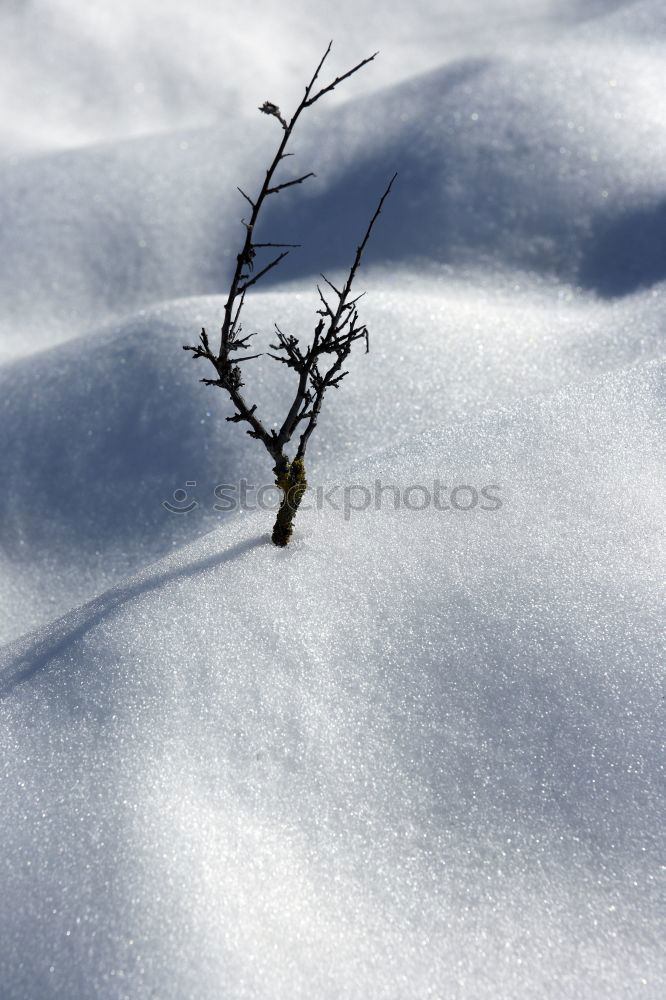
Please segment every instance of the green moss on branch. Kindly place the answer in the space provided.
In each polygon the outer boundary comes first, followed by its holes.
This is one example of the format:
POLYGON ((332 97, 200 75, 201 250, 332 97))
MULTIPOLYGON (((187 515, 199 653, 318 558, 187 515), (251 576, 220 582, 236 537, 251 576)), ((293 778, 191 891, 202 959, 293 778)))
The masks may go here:
POLYGON ((272 540, 275 545, 282 547, 287 545, 293 533, 293 521, 307 488, 304 462, 300 457, 290 463, 286 462, 280 467, 276 467, 276 484, 282 492, 282 497, 272 534, 272 540))

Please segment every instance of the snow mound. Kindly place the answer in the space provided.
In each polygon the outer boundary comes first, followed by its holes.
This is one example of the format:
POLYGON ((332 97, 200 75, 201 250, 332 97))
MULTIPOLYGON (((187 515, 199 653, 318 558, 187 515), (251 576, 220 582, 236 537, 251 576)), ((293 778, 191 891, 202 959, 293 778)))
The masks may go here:
MULTIPOLYGON (((395 169, 399 176, 370 260, 404 261, 412 257, 456 264, 484 261, 488 267, 516 266, 582 285, 606 296, 621 295, 666 278, 664 233, 666 121, 661 100, 664 52, 640 42, 618 44, 601 40, 568 38, 559 44, 533 45, 503 58, 478 57, 443 67, 337 109, 331 124, 304 127, 303 162, 315 164, 318 176, 293 203, 273 202, 270 227, 287 241, 308 232, 309 246, 326 246, 322 267, 344 264, 367 213, 395 169)), ((294 253, 284 271, 303 274, 310 264, 294 253)))
MULTIPOLYGON (((265 348, 274 322, 298 336, 312 331, 319 271, 338 280, 392 171, 400 174, 364 259, 362 317, 370 327, 370 355, 355 355, 344 386, 329 399, 308 455, 309 491, 289 550, 270 546, 271 510, 227 510, 229 490, 267 484, 270 466, 259 445, 230 423, 223 393, 198 385, 207 370, 182 353, 204 324, 214 338, 246 207, 234 185, 256 190, 280 129, 255 110, 268 98, 290 109, 328 42, 329 10, 316 0, 254 0, 251 11, 214 0, 6 0, 0 6, 0 588, 0 994, 3 1000, 334 1000, 663 1000, 666 977, 663 943, 664 855, 664 296, 666 292, 666 141, 664 0, 418 0, 336 4, 332 76, 378 48, 381 58, 302 122, 284 175, 315 169, 318 176, 272 200, 261 238, 304 243, 246 305, 246 324, 265 348)), ((269 423, 284 414, 290 373, 264 358, 249 362, 247 388, 269 423)))
POLYGON ((141 997, 445 997, 496 1000, 661 996, 666 971, 658 932, 663 886, 663 553, 664 364, 652 362, 483 416, 476 423, 414 437, 364 469, 368 483, 455 487, 494 484, 503 504, 496 510, 373 509, 348 515, 327 508, 303 513, 294 548, 280 552, 268 544, 266 513, 234 520, 5 651, 1 675, 4 853, 0 932, 3 942, 3 996, 141 997))
MULTIPOLYGON (((444 65, 372 94, 303 118, 285 177, 314 169, 318 178, 274 198, 262 225, 267 239, 306 244, 272 274, 279 280, 348 265, 368 214, 395 169, 400 177, 367 254, 366 263, 436 262, 494 270, 518 267, 582 286, 612 298, 665 280, 666 119, 662 109, 663 53, 638 38, 622 47, 601 33, 518 50, 502 58, 481 54, 444 65)), ((176 128, 165 134, 4 164, 0 170, 0 336, 5 354, 29 353, 56 339, 65 339, 157 301, 224 290, 242 230, 239 219, 246 207, 235 185, 254 190, 274 149, 276 123, 228 113, 221 124, 195 129, 176 128)))
POLYGON ((144 305, 190 293, 220 291, 231 251, 225 244, 231 218, 238 229, 240 196, 235 187, 240 178, 258 176, 257 163, 268 155, 263 147, 259 153, 247 143, 241 121, 229 115, 224 128, 202 133, 194 130, 43 157, 0 167, 0 249, 4 262, 0 283, 2 298, 1 328, 6 354, 28 354, 107 322, 111 316, 134 311, 144 305))
MULTIPOLYGON (((106 0, 89 0, 83 5, 66 0, 42 0, 28 5, 20 0, 5 0, 0 9, 0 77, 4 102, 0 119, 0 136, 5 147, 20 153, 45 148, 65 148, 183 127, 198 127, 223 122, 230 109, 240 107, 251 94, 250 108, 263 100, 267 65, 274 83, 289 99, 299 99, 303 71, 316 65, 330 38, 325 8, 311 0, 293 0, 287 7, 268 0, 254 0, 251 30, 231 5, 214 0, 190 0, 186 6, 173 0, 116 0, 111 10, 106 0)), ((408 21, 400 0, 386 0, 379 19, 374 8, 351 0, 339 0, 336 6, 334 57, 351 65, 368 55, 368 40, 381 50, 382 60, 355 83, 357 93, 388 84, 480 48, 495 51, 498 29, 506 46, 542 33, 544 22, 551 32, 577 21, 582 10, 589 17, 592 0, 569 0, 555 9, 548 0, 449 0, 445 11, 433 9, 430 0, 413 0, 408 21)))
MULTIPOLYGON (((180 345, 192 342, 203 324, 214 337, 222 310, 222 300, 212 297, 164 304, 106 329, 0 367, 0 469, 4 486, 0 498, 0 641, 6 641, 110 587, 128 573, 221 523, 216 487, 245 479, 254 486, 272 483, 270 463, 262 448, 224 418, 232 413, 222 392, 201 386, 198 379, 210 373, 184 355, 180 345), (163 502, 182 509, 193 502, 198 506, 183 514, 165 509, 163 502), (174 504, 173 493, 185 489, 189 502, 174 504)), ((422 278, 404 271, 396 282, 396 273, 369 272, 363 314, 371 332, 371 353, 353 358, 350 374, 324 411, 309 454, 309 473, 319 478, 337 465, 362 464, 375 452, 417 434, 478 415, 483 409, 663 355, 664 286, 612 304, 564 288, 508 275, 503 281, 445 276, 422 278)), ((314 287, 301 285, 259 295, 248 306, 248 329, 261 330, 260 349, 267 349, 273 321, 287 331, 308 336, 318 304, 314 287)), ((269 423, 284 416, 294 384, 283 367, 263 358, 248 367, 248 389, 269 423)))
POLYGON ((663 46, 666 41, 666 12, 660 0, 634 0, 634 2, 616 4, 614 10, 612 3, 610 12, 594 19, 588 29, 588 33, 598 38, 607 35, 613 38, 619 44, 626 44, 627 37, 637 37, 655 47, 663 46))

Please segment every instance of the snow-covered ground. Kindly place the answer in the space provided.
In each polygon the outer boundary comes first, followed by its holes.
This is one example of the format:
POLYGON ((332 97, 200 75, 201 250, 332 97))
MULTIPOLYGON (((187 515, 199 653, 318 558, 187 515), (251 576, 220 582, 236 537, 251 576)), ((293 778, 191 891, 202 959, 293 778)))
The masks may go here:
MULTIPOLYGON (((383 998, 387 1000, 661 1000, 666 990, 664 733, 666 197, 666 17, 662 0, 421 0, 412 4, 320 3, 234 5, 210 0, 8 0, 0 6, 0 840, 0 994, 1 1000, 383 998), (371 345, 327 406, 310 446, 309 479, 335 501, 299 514, 294 542, 283 552, 269 545, 270 511, 216 511, 217 485, 272 481, 261 447, 224 418, 232 411, 180 347, 219 325, 225 286, 238 245, 243 204, 234 185, 257 185, 278 129, 255 110, 267 98, 289 109, 332 35, 334 74, 378 48, 378 59, 320 106, 294 138, 294 161, 318 177, 276 198, 266 219, 266 237, 306 243, 247 303, 247 321, 267 344, 274 320, 291 333, 312 330, 318 273, 341 274, 376 196, 394 169, 400 172, 358 279, 371 345), (391 487, 418 498, 438 491, 447 509, 393 509, 391 487), (180 515, 163 507, 185 485, 196 508, 180 515), (460 506, 485 488, 502 501, 457 510, 450 491, 460 506)), ((268 420, 280 418, 290 381, 283 367, 260 358, 246 376, 268 420)))

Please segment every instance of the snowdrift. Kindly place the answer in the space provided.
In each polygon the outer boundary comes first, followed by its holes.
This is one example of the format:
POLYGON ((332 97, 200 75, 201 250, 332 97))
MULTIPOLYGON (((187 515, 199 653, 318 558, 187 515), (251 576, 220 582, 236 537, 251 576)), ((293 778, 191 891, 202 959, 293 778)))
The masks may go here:
MULTIPOLYGON (((173 0, 117 0, 111 9, 105 0, 88 0, 83 6, 66 0, 42 0, 28 5, 20 0, 5 0, 0 10, 0 39, 6 58, 1 60, 3 112, 0 121, 3 150, 21 154, 47 149, 70 148, 176 128, 208 126, 241 109, 249 93, 251 108, 265 98, 266 68, 286 99, 298 99, 301 91, 301 66, 315 66, 331 37, 324 9, 309 0, 292 0, 288 7, 265 0, 254 0, 251 22, 238 16, 238 8, 226 0, 194 0, 186 6, 173 0)), ((371 39, 383 53, 372 74, 356 80, 356 93, 372 90, 479 50, 496 51, 498 30, 507 48, 544 31, 550 36, 617 6, 619 0, 569 0, 556 8, 547 0, 494 0, 450 0, 444 10, 424 0, 412 4, 408 21, 400 0, 386 0, 381 11, 353 0, 339 0, 336 6, 336 43, 353 64, 367 55, 371 39)), ((662 12, 658 0, 651 0, 641 21, 652 37, 662 12)), ((633 29, 638 19, 632 16, 622 28, 625 35, 633 29)))
POLYGON ((498 484, 504 503, 496 511, 381 510, 345 515, 328 509, 304 514, 295 547, 282 553, 268 544, 266 515, 239 517, 4 652, 1 678, 4 844, 2 893, 3 996, 99 996, 368 997, 584 998, 658 996, 665 969, 658 931, 663 830, 661 613, 663 596, 663 536, 658 472, 664 451, 663 364, 655 362, 486 415, 472 426, 424 435, 378 457, 366 482, 498 484))
MULTIPOLYGON (((222 310, 222 300, 212 297, 165 304, 106 329, 0 367, 0 467, 4 488, 0 496, 0 641, 6 641, 108 588, 137 568, 219 524, 228 513, 220 510, 215 488, 245 479, 254 486, 272 483, 270 462, 258 445, 225 419, 231 412, 221 392, 201 387, 198 379, 210 373, 184 355, 180 345, 194 341, 202 324, 214 335, 222 310), (194 501, 197 506, 183 515, 164 509, 165 501, 180 510, 194 501), (186 489, 189 503, 173 504, 173 493, 186 489)), ((422 279, 406 271, 389 276, 378 270, 367 274, 369 294, 363 313, 371 331, 371 354, 353 359, 351 373, 324 412, 307 464, 311 475, 320 477, 354 462, 361 471, 374 452, 428 430, 435 430, 530 393, 545 392, 614 368, 659 357, 663 338, 664 285, 611 304, 514 274, 496 282, 479 273, 474 291, 467 282, 444 276, 422 279)), ((248 327, 261 331, 260 349, 267 350, 273 321, 288 331, 308 336, 317 305, 314 287, 304 284, 281 291, 262 293, 248 307, 248 327)), ((251 363, 252 390, 269 422, 279 418, 294 387, 281 366, 263 358, 251 363)))
MULTIPOLYGON (((273 200, 265 238, 306 243, 247 305, 247 324, 265 349, 273 324, 306 337, 312 328, 319 271, 335 280, 348 264, 372 206, 395 169, 400 175, 358 279, 371 344, 325 409, 307 459, 311 494, 288 551, 270 546, 271 511, 216 511, 216 485, 267 482, 268 464, 258 444, 228 422, 222 393, 197 383, 207 372, 180 349, 205 325, 214 338, 245 205, 234 186, 257 187, 278 127, 254 110, 268 98, 290 108, 329 40, 328 12, 318 2, 257 0, 250 12, 217 0, 7 1, 0 6, 0 809, 0 995, 3 1000, 218 1000, 602 1000, 662 1000, 666 978, 663 947, 664 825, 664 353, 666 125, 662 95, 666 38, 663 0, 450 0, 376 4, 336 3, 335 73, 378 48, 382 57, 299 130, 288 167, 316 170, 317 178, 273 200), (164 509, 184 489, 197 506, 185 515, 164 509)), ((248 386, 269 422, 282 415, 290 374, 261 358, 248 371, 248 386)))
MULTIPOLYGON (((629 38, 620 46, 609 27, 507 54, 469 56, 304 119, 295 138, 295 157, 285 165, 285 177, 315 169, 317 178, 275 198, 262 224, 269 239, 303 243, 274 274, 278 281, 348 265, 370 209, 395 169, 400 178, 366 263, 432 262, 503 270, 516 267, 579 285, 607 297, 624 295, 666 279, 664 224, 666 176, 666 121, 661 100, 664 47, 629 38)), ((173 129, 170 133, 6 163, 0 169, 0 334, 6 354, 31 353, 47 342, 71 337, 156 301, 223 291, 232 265, 245 205, 235 185, 254 190, 277 140, 276 123, 230 111, 222 122, 206 128, 173 129)))

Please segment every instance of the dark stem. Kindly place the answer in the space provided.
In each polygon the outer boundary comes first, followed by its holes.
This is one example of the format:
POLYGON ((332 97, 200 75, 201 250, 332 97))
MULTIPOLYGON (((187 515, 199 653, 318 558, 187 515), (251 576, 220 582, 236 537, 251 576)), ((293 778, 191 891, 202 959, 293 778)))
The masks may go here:
POLYGON ((276 466, 276 484, 283 494, 272 533, 272 541, 276 546, 283 547, 289 543, 293 533, 293 522, 307 488, 307 483, 303 458, 296 458, 291 464, 284 460, 276 466))

